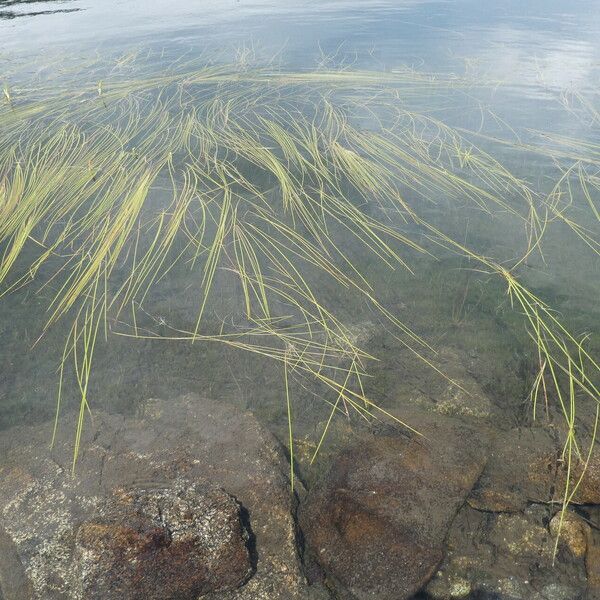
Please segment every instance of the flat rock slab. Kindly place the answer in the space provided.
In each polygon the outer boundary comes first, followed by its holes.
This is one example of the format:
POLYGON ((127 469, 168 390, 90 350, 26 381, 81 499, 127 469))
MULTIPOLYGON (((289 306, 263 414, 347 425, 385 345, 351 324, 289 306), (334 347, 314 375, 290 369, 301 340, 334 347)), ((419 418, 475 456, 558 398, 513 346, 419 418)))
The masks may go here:
POLYGON ((311 489, 300 510, 300 523, 305 535, 307 550, 323 571, 325 579, 343 598, 397 600, 408 598, 424 586, 433 575, 444 556, 444 541, 451 523, 484 468, 487 451, 486 443, 469 427, 453 419, 425 412, 401 415, 425 437, 413 435, 365 435, 336 457, 325 477, 311 489))
POLYGON ((75 476, 71 475, 75 417, 62 419, 54 450, 48 450, 53 425, 14 428, 0 434, 0 589, 4 600, 86 600, 100 598, 108 600, 225 598, 238 600, 322 598, 317 589, 306 585, 297 551, 294 501, 290 493, 289 466, 278 443, 248 412, 190 394, 173 400, 149 400, 137 418, 98 413, 87 419, 75 476))
MULTIPOLYGON (((489 459, 481 478, 468 500, 470 506, 476 509, 494 512, 522 512, 531 502, 561 504, 564 495, 567 473, 566 461, 561 460, 563 444, 557 433, 541 427, 517 428, 499 434, 490 451, 489 459)), ((575 495, 572 500, 572 504, 600 504, 600 456, 598 452, 593 452, 584 473, 584 460, 574 456, 571 466, 571 482, 580 481, 575 495)), ((584 457, 588 446, 584 445, 584 457)))

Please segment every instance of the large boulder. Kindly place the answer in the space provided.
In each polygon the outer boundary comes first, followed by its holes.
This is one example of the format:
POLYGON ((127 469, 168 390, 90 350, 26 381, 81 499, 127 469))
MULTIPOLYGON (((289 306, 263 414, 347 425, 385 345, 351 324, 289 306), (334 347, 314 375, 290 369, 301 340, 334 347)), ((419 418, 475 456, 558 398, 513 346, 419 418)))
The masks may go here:
POLYGON ((108 600, 226 598, 268 600, 323 597, 316 587, 307 587, 296 545, 295 501, 290 492, 289 465, 277 441, 248 412, 190 394, 173 400, 149 400, 137 418, 97 413, 87 419, 75 473, 71 473, 76 417, 63 418, 53 450, 48 449, 53 425, 14 428, 0 434, 0 587, 4 600, 72 600, 102 598, 108 600))
POLYGON ((408 435, 404 432, 365 435, 359 438, 333 460, 330 470, 320 482, 311 489, 300 510, 300 523, 305 536, 307 551, 320 568, 327 583, 344 598, 398 600, 408 598, 427 583, 444 557, 445 538, 454 517, 480 475, 485 463, 486 443, 473 429, 451 418, 415 410, 402 416, 423 435, 408 435))

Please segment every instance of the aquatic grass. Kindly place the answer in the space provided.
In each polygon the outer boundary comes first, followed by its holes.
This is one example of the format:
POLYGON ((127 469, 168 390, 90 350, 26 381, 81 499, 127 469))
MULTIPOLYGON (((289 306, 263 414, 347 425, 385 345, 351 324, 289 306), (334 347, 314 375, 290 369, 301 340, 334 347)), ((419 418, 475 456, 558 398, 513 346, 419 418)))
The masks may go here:
POLYGON ((558 550, 558 541, 562 528, 566 511, 583 479, 597 440, 600 405, 600 390, 598 385, 600 365, 585 348, 586 336, 579 340, 571 334, 548 305, 520 282, 513 272, 516 267, 509 270, 489 258, 474 253, 464 245, 451 239, 440 231, 428 225, 437 242, 455 248, 481 267, 484 273, 500 277, 504 281, 511 305, 519 307, 527 328, 527 332, 538 354, 539 370, 534 380, 530 395, 533 418, 537 419, 540 391, 543 396, 545 408, 548 412, 548 398, 551 390, 555 397, 566 428, 561 459, 565 469, 565 484, 556 543, 554 549, 555 557, 558 550), (578 396, 586 398, 592 402, 596 414, 589 442, 589 451, 584 459, 577 429, 586 425, 577 421, 578 406, 582 400, 578 396), (580 466, 581 474, 575 483, 571 482, 576 464, 580 466))
MULTIPOLYGON (((582 338, 570 332, 557 313, 516 275, 536 255, 544 257, 545 241, 557 224, 566 228, 595 256, 599 249, 600 151, 597 144, 548 132, 510 130, 510 140, 458 128, 443 121, 452 97, 469 98, 476 88, 498 83, 417 73, 409 69, 380 73, 356 70, 297 72, 250 66, 245 52, 241 67, 207 59, 174 61, 159 71, 134 53, 108 62, 87 62, 83 72, 74 65, 60 76, 11 85, 9 100, 0 106, 0 297, 30 283, 52 291, 45 330, 60 320, 72 322, 61 360, 54 437, 58 428, 67 372, 73 372, 80 399, 73 463, 76 468, 86 416, 91 414, 90 381, 98 333, 123 337, 221 345, 270 359, 282 368, 292 486, 294 481, 294 399, 290 382, 316 381, 329 414, 314 446, 313 462, 321 450, 335 416, 389 419, 410 429, 410 425, 364 393, 370 362, 378 359, 360 347, 339 309, 324 290, 324 283, 371 309, 400 343, 441 377, 449 378, 437 364, 435 346, 386 305, 380 273, 400 270, 413 274, 423 261, 436 260, 439 252, 467 258, 472 275, 501 280, 538 362, 530 396, 534 418, 540 418, 539 402, 565 422, 564 460, 568 471, 562 511, 572 501, 578 484, 570 482, 574 460, 588 465, 597 427, 584 460, 577 406, 584 400, 598 406, 599 366, 582 338), (140 323, 152 293, 178 266, 184 269, 198 300, 188 327, 166 325, 160 335, 140 323), (475 227, 502 224, 513 229, 521 245, 510 255, 486 256, 432 220, 436 213, 455 210, 474 217, 475 227), (555 179, 546 191, 513 172, 492 150, 497 147, 551 161, 555 179), (215 315, 215 292, 224 273, 237 278, 240 316, 226 320, 215 315)), ((577 97, 577 106, 596 122, 588 102, 577 97)))

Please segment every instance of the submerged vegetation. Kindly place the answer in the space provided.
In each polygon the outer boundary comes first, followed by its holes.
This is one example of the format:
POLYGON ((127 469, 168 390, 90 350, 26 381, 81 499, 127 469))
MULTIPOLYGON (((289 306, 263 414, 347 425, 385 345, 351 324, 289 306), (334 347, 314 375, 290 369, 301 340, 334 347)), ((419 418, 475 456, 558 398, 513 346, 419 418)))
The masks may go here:
MULTIPOLYGON (((599 363, 587 346, 586 331, 572 331, 552 306, 530 289, 521 273, 533 256, 545 260, 545 240, 554 228, 561 228, 595 260, 600 252, 600 146, 593 138, 571 139, 559 133, 513 129, 492 111, 474 103, 502 134, 475 127, 472 131, 453 125, 454 114, 473 104, 477 91, 498 83, 416 73, 410 69, 387 72, 328 70, 290 72, 272 65, 251 68, 245 60, 230 65, 206 59, 163 61, 159 72, 149 59, 133 55, 65 67, 59 75, 24 67, 4 82, 0 113, 0 292, 3 296, 29 284, 53 289, 46 327, 67 319, 70 331, 60 363, 55 432, 59 424, 67 372, 73 370, 80 397, 79 423, 75 436, 73 463, 75 469, 85 418, 94 408, 88 393, 97 339, 114 335, 219 344, 263 355, 281 364, 293 468, 294 401, 289 379, 317 381, 331 413, 315 445, 314 461, 335 415, 398 419, 365 394, 363 384, 374 356, 365 351, 324 289, 332 286, 370 307, 405 346, 432 369, 432 376, 446 376, 436 365, 436 349, 381 301, 381 270, 415 269, 418 262, 448 255, 463 257, 474 276, 501 281, 520 325, 538 356, 531 398, 533 416, 552 413, 564 417, 564 456, 568 474, 563 505, 570 503, 580 482, 572 477, 574 463, 588 464, 598 426, 599 363), (137 324, 148 296, 176 266, 185 268, 198 305, 187 329, 164 323, 161 335, 137 324), (471 230, 491 229, 514 240, 507 252, 489 253, 457 235, 445 220, 446 211, 457 211, 472 221, 471 230), (536 184, 502 163, 506 152, 552 165, 553 181, 536 184), (235 277, 240 299, 239 311, 227 317, 219 315, 215 298, 219 278, 235 277)), ((593 98, 557 97, 593 133, 599 125, 593 98)))

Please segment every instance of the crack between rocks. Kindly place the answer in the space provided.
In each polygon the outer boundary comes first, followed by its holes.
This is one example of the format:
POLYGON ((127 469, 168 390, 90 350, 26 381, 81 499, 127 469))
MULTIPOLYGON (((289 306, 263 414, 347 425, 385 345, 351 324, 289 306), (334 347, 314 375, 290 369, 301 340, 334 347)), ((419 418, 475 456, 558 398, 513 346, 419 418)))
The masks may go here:
POLYGON ((241 526, 246 538, 245 545, 248 551, 250 561, 251 571, 248 576, 237 588, 244 586, 257 573, 259 556, 256 541, 256 536, 253 531, 251 523, 250 513, 246 507, 235 497, 233 497, 239 508, 239 517, 241 526))
MULTIPOLYGON (((306 562, 306 554, 305 537, 298 518, 298 513, 301 503, 301 501, 296 491, 294 493, 294 505, 290 512, 294 527, 294 540, 300 571, 305 580, 310 587, 311 584, 311 577, 309 573, 309 568, 306 562)), ((349 600, 347 597, 343 599, 339 596, 331 586, 327 584, 326 577, 323 582, 322 588, 327 594, 331 600, 349 600)))

